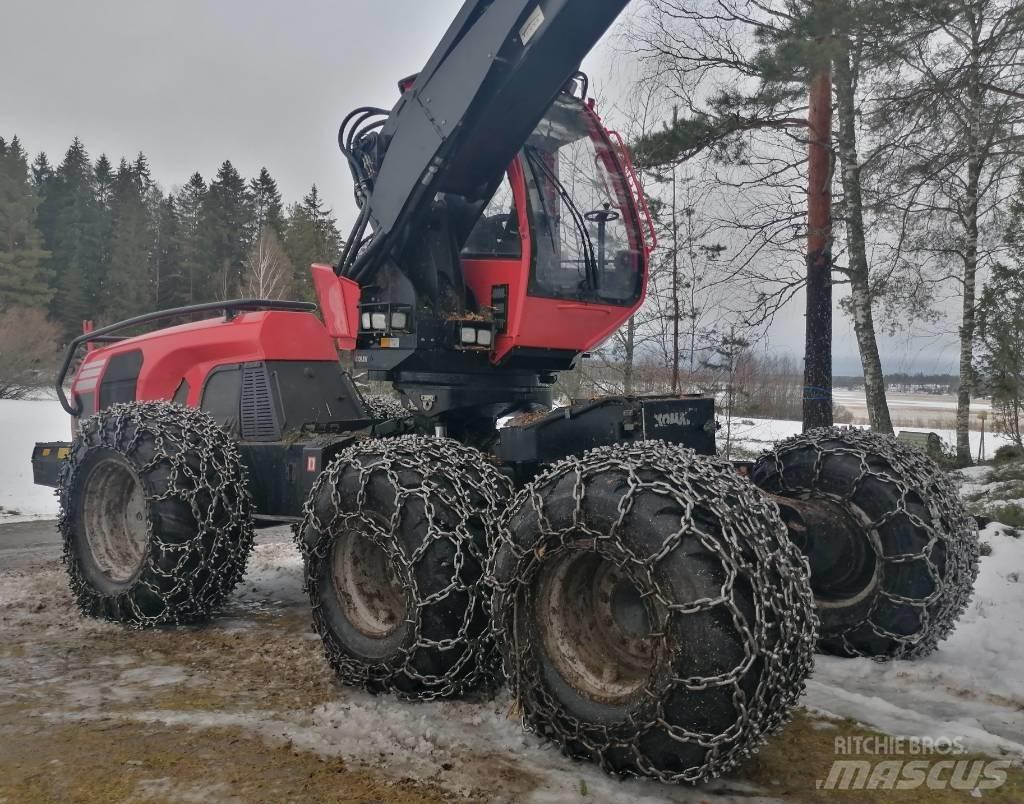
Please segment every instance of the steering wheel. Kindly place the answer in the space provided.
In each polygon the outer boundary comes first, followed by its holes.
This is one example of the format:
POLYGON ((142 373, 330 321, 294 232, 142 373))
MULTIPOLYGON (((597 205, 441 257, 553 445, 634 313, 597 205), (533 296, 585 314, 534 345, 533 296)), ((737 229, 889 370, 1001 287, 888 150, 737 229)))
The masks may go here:
POLYGON ((601 209, 589 211, 584 216, 587 221, 599 223, 606 223, 617 220, 621 217, 619 212, 606 207, 601 209))

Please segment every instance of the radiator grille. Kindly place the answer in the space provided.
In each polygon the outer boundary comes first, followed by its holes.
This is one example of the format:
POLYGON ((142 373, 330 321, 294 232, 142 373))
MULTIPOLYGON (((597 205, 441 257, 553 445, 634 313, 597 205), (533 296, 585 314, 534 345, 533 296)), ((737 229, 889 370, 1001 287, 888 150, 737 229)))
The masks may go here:
POLYGON ((243 368, 241 407, 241 428, 243 440, 272 440, 279 436, 268 374, 265 366, 247 366, 243 368))

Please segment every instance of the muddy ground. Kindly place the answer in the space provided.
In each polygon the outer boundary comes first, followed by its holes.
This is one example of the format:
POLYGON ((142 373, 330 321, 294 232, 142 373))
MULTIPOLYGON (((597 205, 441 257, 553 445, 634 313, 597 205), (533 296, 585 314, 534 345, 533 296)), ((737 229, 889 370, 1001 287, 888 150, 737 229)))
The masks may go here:
MULTIPOLYGON (((135 632, 82 618, 71 604, 50 523, 0 528, 0 803, 58 801, 92 802, 151 801, 254 802, 617 801, 828 801, 814 781, 827 775, 836 735, 869 733, 849 722, 802 715, 754 761, 730 778, 700 790, 668 788, 646 782, 613 780, 588 765, 570 762, 521 731, 505 698, 422 704, 378 698, 336 685, 311 631, 298 557, 285 530, 262 533, 245 582, 222 615, 205 626, 135 632)), ((1009 784, 986 801, 1024 801, 1020 771, 1013 771, 1009 784)), ((857 801, 917 801, 919 790, 901 798, 895 793, 847 793, 844 798, 857 801)), ((969 800, 960 793, 933 801, 969 800)))

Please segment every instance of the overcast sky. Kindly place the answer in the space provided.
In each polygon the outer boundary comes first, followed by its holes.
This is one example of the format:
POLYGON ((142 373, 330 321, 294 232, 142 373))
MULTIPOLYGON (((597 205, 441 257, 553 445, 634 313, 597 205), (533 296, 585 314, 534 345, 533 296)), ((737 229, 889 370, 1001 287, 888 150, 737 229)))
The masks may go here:
MULTIPOLYGON (((32 155, 43 149, 57 164, 74 135, 80 137, 94 158, 104 152, 113 160, 145 151, 157 181, 168 191, 180 185, 197 169, 209 180, 224 159, 230 159, 244 176, 253 176, 265 165, 277 180, 286 201, 298 200, 315 181, 346 232, 353 212, 350 176, 335 143, 341 117, 360 104, 391 106, 397 98, 396 80, 420 69, 461 5, 461 0, 359 0, 307 1, 233 0, 4 0, 0 42, 0 136, 18 134, 32 155)), ((955 366, 948 337, 885 340, 887 370, 947 370, 955 366)), ((770 349, 802 353, 802 300, 798 299, 773 328, 770 349)), ((849 323, 837 315, 835 356, 837 373, 860 373, 849 323)), ((600 48, 587 63, 598 81, 608 72, 608 51, 600 48)))

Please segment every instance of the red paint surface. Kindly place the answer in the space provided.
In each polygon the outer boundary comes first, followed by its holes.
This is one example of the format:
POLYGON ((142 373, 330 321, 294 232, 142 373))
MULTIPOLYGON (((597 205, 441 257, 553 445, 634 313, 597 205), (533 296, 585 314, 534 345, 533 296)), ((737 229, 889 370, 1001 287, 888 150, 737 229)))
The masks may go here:
POLYGON ((319 264, 314 264, 311 268, 314 285, 325 324, 329 335, 336 340, 337 348, 347 352, 355 349, 359 325, 359 305, 361 290, 357 283, 349 279, 336 276, 332 266, 319 264))
POLYGON ((189 386, 187 405, 198 406, 204 381, 211 370, 217 366, 254 361, 300 360, 336 362, 337 356, 331 337, 319 319, 309 313, 267 311, 240 314, 230 321, 219 318, 172 327, 99 348, 89 352, 79 369, 72 387, 73 393, 84 393, 100 387, 109 357, 138 350, 143 351, 143 362, 137 386, 136 398, 141 401, 171 400, 183 379, 189 386))
MULTIPOLYGON (((655 245, 651 226, 652 240, 647 241, 638 226, 628 226, 631 247, 639 252, 642 282, 639 300, 632 306, 617 306, 532 296, 528 294, 532 247, 525 174, 518 156, 507 172, 518 215, 522 258, 463 259, 464 280, 481 306, 490 306, 493 286, 508 285, 508 321, 505 334, 497 336, 492 361, 498 364, 516 347, 544 348, 585 352, 599 346, 633 315, 646 295, 650 251, 655 245)), ((616 148, 592 107, 586 107, 587 120, 602 159, 610 175, 618 180, 617 194, 622 204, 618 209, 627 221, 637 221, 646 204, 640 192, 639 184, 629 180, 628 152, 623 144, 616 148)))

